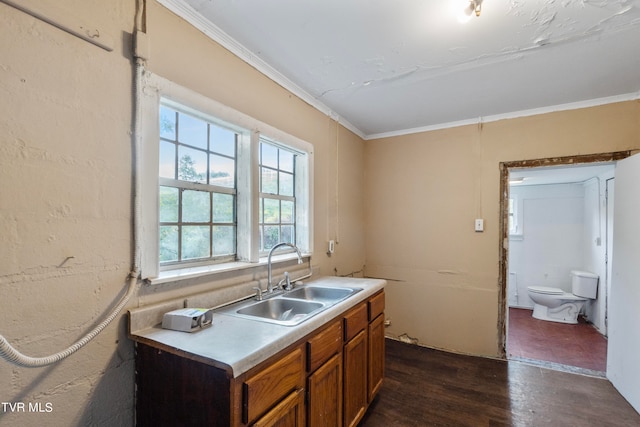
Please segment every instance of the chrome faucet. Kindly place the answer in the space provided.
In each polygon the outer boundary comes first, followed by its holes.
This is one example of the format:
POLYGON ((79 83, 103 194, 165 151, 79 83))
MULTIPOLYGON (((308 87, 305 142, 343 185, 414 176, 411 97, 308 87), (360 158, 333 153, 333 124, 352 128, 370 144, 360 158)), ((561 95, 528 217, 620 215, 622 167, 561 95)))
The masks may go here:
MULTIPOLYGON (((272 264, 271 259, 273 251, 276 249, 283 246, 288 246, 295 249, 298 259, 298 264, 302 264, 303 262, 301 253, 299 249, 294 245, 286 242, 282 242, 273 246, 269 252, 268 257, 268 275, 267 292, 272 293, 274 289, 272 282, 272 264)), ((287 273, 285 277, 288 277, 288 273, 287 273)))

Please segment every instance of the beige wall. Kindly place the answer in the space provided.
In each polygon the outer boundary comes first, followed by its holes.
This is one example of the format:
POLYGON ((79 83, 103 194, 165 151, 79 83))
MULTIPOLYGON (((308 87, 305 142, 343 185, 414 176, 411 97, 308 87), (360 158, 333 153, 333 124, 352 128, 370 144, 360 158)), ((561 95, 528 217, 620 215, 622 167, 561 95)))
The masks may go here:
MULTIPOLYGON (((64 5, 78 20, 99 28, 114 39, 114 51, 108 52, 0 3, 0 241, 0 334, 28 356, 45 356, 64 349, 95 325, 121 294, 131 267, 131 104, 132 70, 128 52, 124 50, 125 34, 133 27, 134 1, 106 2, 102 1, 66 0, 64 5)), ((133 347, 124 335, 125 319, 119 318, 86 347, 63 362, 44 368, 20 368, 0 359, 0 401, 42 404, 45 412, 5 413, 0 406, 0 425, 125 425, 130 421, 133 408, 133 347)))
MULTIPOLYGON (((102 320, 123 293, 132 263, 132 95, 133 69, 130 50, 135 11, 135 0, 67 0, 55 3, 67 17, 96 26, 114 39, 114 51, 108 52, 0 3, 0 237, 0 334, 29 356, 44 356, 64 349, 102 320)), ((313 144, 315 157, 315 245, 312 265, 319 273, 344 275, 364 269, 363 184, 364 141, 300 100, 154 2, 149 1, 146 24, 151 48, 149 70, 313 144), (332 258, 325 255, 327 239, 340 239, 332 258)), ((92 342, 64 361, 45 368, 20 368, 0 359, 0 401, 39 404, 50 413, 4 413, 0 406, 0 426, 9 425, 132 425, 134 413, 134 344, 126 337, 127 317, 123 313, 92 342)), ((165 284, 154 289, 143 287, 130 303, 129 307, 198 293, 215 284, 200 280, 194 285, 165 284)))
MULTIPOLYGON (((471 353, 495 355, 497 351, 498 161, 625 149, 638 146, 640 114, 638 102, 487 124, 481 131, 473 126, 369 142, 364 142, 217 45, 160 6, 149 1, 146 24, 150 45, 149 70, 315 145, 314 191, 315 241, 313 265, 321 274, 359 275, 367 258, 367 274, 393 279, 388 288, 388 313, 393 323, 389 332, 417 337, 421 344, 471 353), (475 217, 486 218, 485 234, 471 231, 475 217), (326 241, 337 239, 336 254, 326 257, 326 241)), ((108 52, 0 3, 0 278, 0 333, 25 354, 45 356, 68 346, 101 320, 123 293, 132 258, 132 67, 130 49, 135 9, 134 0, 67 0, 55 3, 68 17, 95 25, 114 39, 114 51, 108 52)), ((127 320, 123 314, 91 343, 63 362, 44 368, 20 368, 0 359, 0 401, 38 403, 53 412, 0 414, 0 425, 129 425, 133 423, 134 387, 133 344, 126 338, 127 320)), ((144 287, 131 302, 130 307, 199 292, 211 284, 201 280, 196 285, 144 287)))
POLYGON ((498 336, 499 288, 499 244, 500 162, 620 151, 640 148, 640 102, 635 101, 571 111, 560 112, 366 142, 365 161, 366 275, 391 279, 387 288, 387 316, 392 322, 386 333, 396 337, 405 335, 422 345, 466 353, 493 356, 500 355, 498 336), (475 217, 485 219, 485 232, 477 233, 473 229, 475 217))

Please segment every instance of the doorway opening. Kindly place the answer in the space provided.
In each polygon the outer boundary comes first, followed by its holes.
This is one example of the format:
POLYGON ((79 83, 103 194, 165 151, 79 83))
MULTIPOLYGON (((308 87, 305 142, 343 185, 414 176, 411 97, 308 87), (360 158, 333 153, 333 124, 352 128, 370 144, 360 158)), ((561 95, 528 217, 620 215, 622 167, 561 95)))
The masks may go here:
POLYGON ((500 334, 500 347, 503 358, 523 360, 559 369, 600 372, 607 369, 597 362, 598 354, 606 359, 606 286, 608 282, 605 261, 607 244, 605 218, 607 214, 606 209, 601 207, 601 195, 608 183, 606 169, 613 177, 613 168, 616 161, 629 156, 629 151, 601 154, 507 162, 500 163, 500 207, 501 217, 500 256, 500 312, 498 318, 500 334), (528 295, 527 288, 531 285, 559 288, 570 293, 569 270, 584 270, 583 264, 596 271, 600 279, 597 299, 584 304, 589 307, 576 325, 532 319, 533 302, 528 295), (560 228, 552 223, 558 215, 568 216, 557 221, 570 224, 568 228, 560 228), (573 347, 580 360, 574 359, 568 350, 573 347), (587 354, 579 354, 581 347, 591 349, 587 354), (585 199, 593 209, 584 209, 585 199), (589 174, 597 177, 592 183, 589 174), (528 218, 522 218, 526 209, 528 218), (557 201, 559 206, 549 205, 557 201))

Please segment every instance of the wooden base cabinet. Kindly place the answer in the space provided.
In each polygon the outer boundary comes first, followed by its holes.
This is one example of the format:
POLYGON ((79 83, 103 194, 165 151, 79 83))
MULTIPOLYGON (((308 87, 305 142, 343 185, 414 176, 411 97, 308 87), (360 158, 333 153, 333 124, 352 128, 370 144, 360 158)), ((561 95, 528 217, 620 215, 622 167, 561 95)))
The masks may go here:
POLYGON ((355 426, 363 417, 368 405, 367 380, 367 355, 368 351, 367 340, 367 330, 362 330, 353 338, 346 343, 344 347, 344 426, 347 427, 355 426))
POLYGON ((374 295, 249 371, 235 378, 227 370, 156 347, 151 343, 137 342, 136 347, 136 424, 140 426, 178 425, 191 426, 276 427, 349 427, 357 425, 381 386, 384 373, 384 291, 374 295))
POLYGON ((342 353, 337 353, 312 374, 308 377, 308 412, 307 425, 310 427, 337 427, 342 425, 342 353))
POLYGON ((384 374, 385 348, 384 319, 384 293, 380 293, 369 300, 369 318, 370 322, 368 326, 369 351, 368 368, 368 393, 369 403, 376 396, 382 385, 384 374))

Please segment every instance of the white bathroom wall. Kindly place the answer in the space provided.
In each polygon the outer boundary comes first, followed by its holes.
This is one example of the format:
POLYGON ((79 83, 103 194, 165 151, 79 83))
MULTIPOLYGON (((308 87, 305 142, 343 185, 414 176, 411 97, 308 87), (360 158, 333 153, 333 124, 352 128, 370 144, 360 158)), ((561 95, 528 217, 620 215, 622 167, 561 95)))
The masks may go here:
POLYGON ((514 307, 533 308, 533 303, 527 293, 527 286, 542 286, 557 287, 567 291, 571 290, 570 271, 574 269, 583 269, 583 241, 585 216, 584 207, 584 190, 582 184, 558 184, 554 185, 511 186, 510 195, 519 198, 521 209, 521 226, 522 235, 509 240, 509 293, 517 292, 517 297, 509 296, 509 305, 514 307))
POLYGON ((614 171, 613 165, 611 171, 594 178, 584 183, 584 227, 583 246, 584 256, 582 269, 599 275, 598 299, 585 303, 585 316, 601 333, 606 334, 606 303, 607 299, 606 290, 606 254, 607 250, 606 231, 606 180, 613 177, 614 171))

